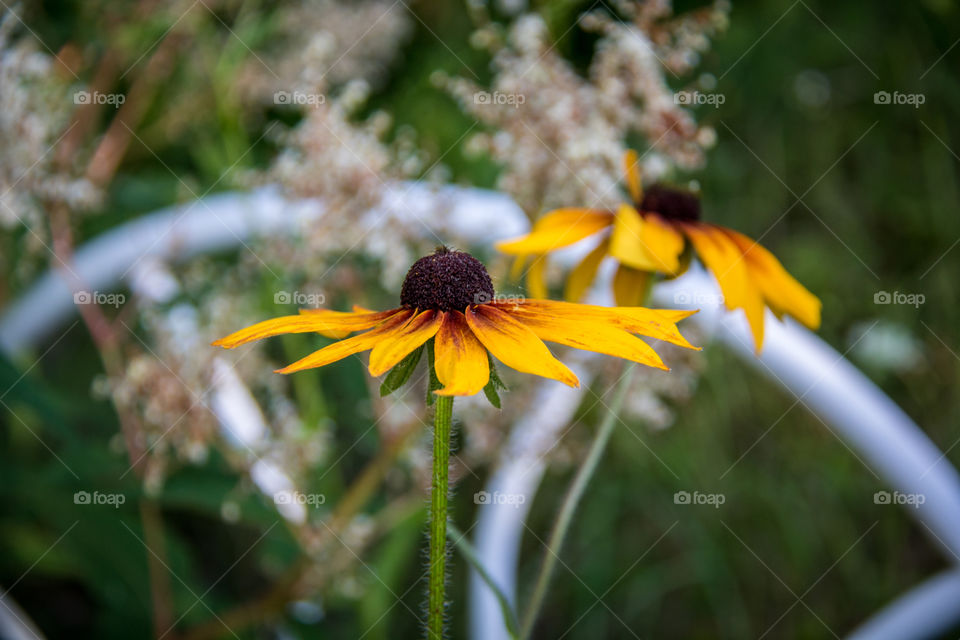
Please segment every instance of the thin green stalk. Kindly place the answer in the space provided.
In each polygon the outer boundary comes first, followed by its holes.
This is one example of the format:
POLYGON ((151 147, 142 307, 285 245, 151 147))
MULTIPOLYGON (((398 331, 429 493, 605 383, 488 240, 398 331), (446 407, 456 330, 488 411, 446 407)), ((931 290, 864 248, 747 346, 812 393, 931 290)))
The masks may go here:
POLYGON ((448 501, 450 437, 452 418, 453 398, 449 396, 437 396, 435 409, 433 461, 430 519, 428 621, 427 640, 442 640, 444 629, 446 561, 447 546, 446 535, 448 513, 448 501))
POLYGON ((486 570, 476 551, 463 534, 451 521, 448 525, 448 535, 456 547, 494 594, 500 606, 509 637, 513 640, 518 639, 519 625, 515 613, 503 591, 486 570))
POLYGON ((531 599, 522 619, 520 636, 521 640, 529 638, 543 602, 558 558, 578 504, 602 456, 616 423, 637 365, 631 362, 627 367, 617 387, 612 402, 597 431, 588 454, 569 488, 551 533, 531 599))

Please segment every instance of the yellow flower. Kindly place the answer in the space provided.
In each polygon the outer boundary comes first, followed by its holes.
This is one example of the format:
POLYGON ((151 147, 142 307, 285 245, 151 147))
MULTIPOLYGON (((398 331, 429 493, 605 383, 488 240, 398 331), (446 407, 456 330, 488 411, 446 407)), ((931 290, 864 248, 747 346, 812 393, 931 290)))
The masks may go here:
POLYGON ((672 277, 681 274, 689 264, 690 246, 704 265, 717 278, 728 310, 743 309, 750 326, 757 352, 761 350, 764 333, 764 309, 769 307, 779 319, 788 314, 813 330, 820 326, 821 302, 788 273, 774 256, 757 242, 736 231, 700 220, 700 199, 692 193, 658 184, 643 192, 636 153, 629 150, 624 156, 626 181, 632 204, 622 203, 616 212, 583 208, 567 208, 551 211, 538 220, 529 235, 497 244, 502 252, 519 256, 515 266, 522 267, 528 257, 535 256, 528 274, 528 284, 534 295, 544 295, 543 271, 546 254, 594 235, 602 236, 598 245, 571 272, 566 283, 565 298, 577 302, 588 288, 605 256, 613 256, 619 264, 613 283, 616 304, 638 304, 652 272, 672 277))
POLYGON ((322 366, 370 349, 369 372, 376 377, 387 372, 429 340, 434 339, 435 372, 443 388, 435 392, 441 395, 474 395, 490 382, 489 354, 513 369, 578 386, 579 382, 571 370, 553 356, 543 341, 606 354, 663 369, 668 369, 651 346, 633 334, 644 335, 689 348, 695 348, 678 331, 676 323, 694 312, 623 307, 613 308, 534 299, 497 299, 489 276, 483 264, 466 253, 441 248, 416 262, 408 273, 401 289, 401 306, 381 313, 357 308, 352 312, 306 309, 298 315, 275 318, 248 327, 212 343, 229 349, 254 340, 282 334, 312 332, 341 340, 323 348, 277 372, 288 373, 322 366))

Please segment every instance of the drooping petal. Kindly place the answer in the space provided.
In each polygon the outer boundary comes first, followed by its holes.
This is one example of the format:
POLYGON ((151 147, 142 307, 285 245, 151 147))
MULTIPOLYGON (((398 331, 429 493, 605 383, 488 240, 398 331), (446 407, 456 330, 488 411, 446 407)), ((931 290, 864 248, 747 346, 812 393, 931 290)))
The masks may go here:
POLYGON ((487 351, 471 330, 463 313, 456 311, 449 311, 446 315, 435 339, 435 369, 438 378, 445 387, 434 392, 439 395, 472 395, 480 391, 488 383, 490 374, 487 351))
POLYGON ((302 309, 300 315, 279 317, 264 321, 238 331, 214 342, 212 346, 220 346, 229 349, 253 341, 282 334, 314 332, 330 337, 339 338, 353 332, 373 327, 396 313, 397 309, 381 312, 368 312, 356 313, 311 309, 302 309))
POLYGON ((538 298, 548 296, 548 291, 545 279, 545 272, 547 263, 545 254, 536 256, 528 269, 526 276, 527 287, 531 295, 538 298))
POLYGON ((549 212, 535 223, 530 233, 522 237, 497 243, 497 248, 504 253, 513 254, 541 254, 571 245, 610 226, 613 220, 612 213, 603 211, 581 208, 563 208, 549 212))
POLYGON ((517 254, 510 267, 509 276, 512 281, 519 281, 523 275, 526 264, 529 258, 529 254, 517 254))
POLYGON ((650 271, 658 270, 658 264, 644 246, 641 240, 643 221, 639 213, 631 206, 623 204, 618 209, 611 236, 610 254, 620 262, 635 269, 650 271))
POLYGON ((356 336, 336 342, 315 352, 288 366, 277 370, 277 373, 289 373, 322 366, 342 359, 346 357, 372 348, 381 341, 390 337, 402 329, 414 314, 413 310, 399 309, 389 318, 376 328, 356 336))
POLYGON ((643 199, 640 167, 638 155, 635 150, 629 149, 623 154, 623 167, 625 179, 632 202, 638 206, 643 199))
POLYGON ((750 277, 747 263, 742 252, 734 241, 720 227, 704 224, 686 224, 683 229, 693 244, 699 258, 718 280, 726 307, 731 310, 740 308, 744 309, 754 340, 756 350, 759 354, 762 347, 764 331, 764 306, 762 294, 750 277))
POLYGON ((561 381, 570 386, 579 386, 579 381, 572 371, 552 355, 544 343, 526 326, 492 304, 469 306, 465 315, 469 327, 485 348, 506 365, 519 371, 561 381))
POLYGON ((529 313, 514 314, 516 318, 535 333, 542 340, 626 359, 660 369, 668 369, 654 350, 647 343, 614 324, 583 317, 579 318, 557 316, 544 311, 529 313))
POLYGON ((651 309, 643 307, 606 307, 594 305, 574 304, 566 302, 547 300, 529 299, 519 303, 497 303, 500 308, 518 318, 523 314, 534 316, 548 315, 557 318, 594 321, 600 323, 610 323, 632 333, 636 333, 688 348, 697 349, 684 338, 676 327, 676 323, 697 312, 688 310, 651 309))
MULTIPOLYGON (((581 300, 596 276, 598 269, 609 249, 609 238, 605 238, 570 272, 565 285, 564 297, 567 301, 574 302, 581 300)), ((533 296, 537 298, 546 296, 533 296)))
POLYGON ((372 376, 379 376, 388 371, 405 357, 435 335, 443 322, 444 312, 435 310, 428 310, 418 314, 399 330, 391 335, 382 338, 371 351, 369 363, 369 369, 372 376))
POLYGON ((615 303, 619 306, 635 307, 640 305, 644 299, 652 277, 651 272, 635 269, 624 264, 619 264, 613 279, 613 290, 615 303))
POLYGON ((765 248, 742 233, 729 229, 724 229, 741 251, 746 259, 750 276, 760 289, 766 302, 778 317, 784 314, 790 315, 811 329, 818 329, 821 321, 821 301, 788 273, 777 258, 765 248))

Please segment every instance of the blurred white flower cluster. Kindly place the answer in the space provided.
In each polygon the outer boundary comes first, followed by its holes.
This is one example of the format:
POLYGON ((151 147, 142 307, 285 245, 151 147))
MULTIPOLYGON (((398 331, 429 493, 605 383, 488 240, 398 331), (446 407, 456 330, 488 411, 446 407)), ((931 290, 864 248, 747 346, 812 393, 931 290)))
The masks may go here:
POLYGON ((30 37, 14 37, 20 22, 13 10, 7 10, 0 19, 0 148, 3 152, 0 156, 0 228, 10 230, 23 226, 29 230, 24 246, 31 253, 39 252, 48 242, 49 235, 45 224, 47 213, 52 206, 60 203, 75 212, 89 210, 99 202, 100 191, 86 179, 75 175, 72 162, 59 162, 53 149, 68 131, 71 116, 77 107, 65 69, 58 70, 56 59, 39 50, 30 37))
POLYGON ((585 30, 599 34, 596 50, 584 75, 561 53, 542 16, 532 13, 519 16, 504 34, 498 24, 486 23, 474 34, 473 43, 493 51, 493 78, 488 89, 466 78, 453 79, 438 74, 437 80, 457 98, 463 108, 490 129, 472 140, 473 150, 489 152, 503 168, 498 186, 515 198, 531 218, 547 208, 578 205, 613 207, 622 199, 617 187, 621 174, 621 157, 630 135, 640 135, 646 146, 640 149, 646 172, 656 177, 673 167, 694 168, 703 164, 704 152, 714 141, 712 129, 698 126, 691 111, 677 101, 664 76, 688 72, 709 43, 709 37, 726 24, 727 3, 721 2, 692 14, 670 20, 671 3, 659 0, 615 3, 626 22, 597 11, 582 15, 578 24, 585 30))

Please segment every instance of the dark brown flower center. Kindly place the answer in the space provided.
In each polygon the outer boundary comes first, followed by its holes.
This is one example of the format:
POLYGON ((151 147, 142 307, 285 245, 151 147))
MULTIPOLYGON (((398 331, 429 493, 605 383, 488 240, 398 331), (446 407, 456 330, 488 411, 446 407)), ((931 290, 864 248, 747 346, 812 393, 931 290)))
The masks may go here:
POLYGON ((462 311, 471 305, 491 302, 494 297, 494 289, 489 274, 482 263, 467 253, 440 247, 435 252, 416 261, 407 273, 401 289, 401 302, 404 307, 422 309, 438 309, 443 311, 458 310, 462 311))
POLYGON ((640 205, 640 210, 644 212, 654 212, 668 220, 672 220, 693 222, 700 219, 700 202, 698 197, 691 192, 673 188, 658 184, 654 184, 645 191, 643 199, 640 205))

